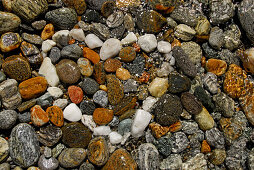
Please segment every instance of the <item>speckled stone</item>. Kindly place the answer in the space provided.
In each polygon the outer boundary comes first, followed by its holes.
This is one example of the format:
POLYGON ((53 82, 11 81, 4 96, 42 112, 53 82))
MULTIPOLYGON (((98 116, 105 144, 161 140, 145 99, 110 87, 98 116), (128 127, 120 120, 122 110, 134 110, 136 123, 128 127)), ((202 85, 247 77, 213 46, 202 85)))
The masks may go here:
POLYGON ((106 74, 104 70, 104 67, 102 62, 100 62, 94 65, 94 69, 93 76, 97 83, 101 85, 105 83, 106 79, 106 74))
POLYGON ((80 110, 81 110, 83 114, 92 115, 96 107, 96 105, 94 104, 95 103, 89 100, 85 100, 81 102, 80 106, 80 110))
POLYGON ((198 114, 202 111, 203 107, 202 109, 203 106, 201 102, 197 100, 197 99, 193 94, 186 92, 184 93, 182 93, 181 96, 181 101, 183 105, 184 108, 190 113, 196 115, 194 114, 198 114))
POLYGON ((189 141, 185 133, 181 132, 176 132, 176 134, 175 132, 171 138, 172 142, 172 152, 175 153, 179 153, 183 151, 188 147, 189 143, 189 141))
POLYGON ((168 91, 171 93, 179 93, 184 92, 189 90, 191 86, 191 82, 189 78, 183 75, 177 74, 173 74, 173 73, 169 75, 168 82, 169 82, 168 91))
POLYGON ((182 169, 185 170, 197 170, 195 169, 206 170, 207 168, 207 162, 204 156, 204 154, 200 153, 198 154, 197 154, 193 157, 189 159, 185 162, 182 165, 182 169))
POLYGON ((65 149, 61 152, 61 153, 58 158, 59 162, 59 164, 63 167, 68 169, 69 168, 73 168, 79 166, 84 160, 87 154, 85 149, 81 148, 67 148, 65 149))
POLYGON ((18 118, 19 122, 23 123, 27 123, 31 121, 31 116, 30 112, 23 112, 25 113, 20 113, 18 114, 18 118))
POLYGON ((64 47, 63 48, 61 51, 61 57, 65 58, 74 59, 78 59, 83 55, 83 51, 82 51, 81 47, 80 47, 76 44, 70 44, 72 45, 68 45, 64 47))
POLYGON ((29 125, 25 123, 20 123, 12 129, 9 142, 10 151, 10 155, 13 161, 18 165, 22 167, 27 168, 37 162, 39 158, 40 152, 39 142, 36 134, 33 128, 29 125))
POLYGON ((80 70, 78 66, 74 61, 67 59, 62 59, 56 66, 56 70, 60 80, 64 83, 69 84, 73 84, 77 82, 80 79, 81 75, 80 70))
POLYGON ((85 126, 83 124, 76 122, 72 122, 74 123, 69 123, 67 124, 63 127, 62 128, 63 135, 62 139, 63 143, 70 147, 78 147, 83 148, 87 147, 92 137, 91 131, 85 126))
POLYGON ((106 92, 102 90, 98 90, 93 96, 93 101, 103 107, 106 107, 108 104, 108 99, 107 92, 106 92))
POLYGON ((79 170, 95 170, 94 166, 90 163, 86 162, 85 162, 80 166, 79 170))
POLYGON ((22 35, 21 35, 24 40, 30 43, 38 45, 41 45, 43 41, 41 37, 38 35, 34 34, 22 33, 22 35))
POLYGON ((122 64, 118 59, 114 59, 111 58, 107 59, 104 63, 104 67, 105 71, 110 72, 117 72, 115 71, 119 68, 121 68, 122 64))
POLYGON ((126 96, 123 98, 122 99, 113 109, 114 110, 114 114, 120 116, 126 112, 127 111, 133 109, 136 105, 137 98, 133 96, 129 95, 131 96, 126 96))
POLYGON ((0 138, 0 159, 1 163, 8 155, 9 153, 9 146, 8 141, 1 137, 0 138))
POLYGON ((40 169, 47 170, 52 170, 57 169, 57 168, 59 165, 59 163, 57 159, 53 157, 49 158, 46 158, 45 155, 41 155, 38 162, 38 166, 40 169))
POLYGON ((109 157, 109 148, 107 143, 104 137, 97 137, 93 139, 92 139, 89 144, 88 147, 88 158, 90 162, 98 166, 102 166, 108 161, 109 157))
POLYGON ((79 58, 77 62, 78 65, 80 69, 81 74, 87 77, 90 77, 92 75, 93 71, 93 67, 88 59, 84 58, 79 58))
POLYGON ((39 50, 35 45, 28 43, 24 41, 21 44, 20 48, 23 54, 28 60, 31 65, 36 66, 40 65, 42 63, 43 59, 43 57, 39 50))
POLYGON ((11 31, 11 32, 16 30, 19 26, 21 22, 21 21, 19 17, 12 13, 6 12, 2 12, 1 10, 0 15, 1 24, 0 29, 0 34, 4 34, 3 33, 11 31))
POLYGON ((17 119, 17 112, 14 110, 4 110, 0 112, 0 129, 4 130, 12 128, 15 124, 17 119))
POLYGON ((221 165, 224 161, 226 157, 226 151, 223 149, 214 149, 209 157, 209 161, 215 165, 221 165))
POLYGON ((89 95, 91 95, 95 93, 99 90, 99 85, 94 79, 90 78, 86 78, 88 77, 84 78, 83 83, 82 81, 81 87, 84 92, 89 95))
POLYGON ((49 58, 50 58, 52 63, 55 64, 58 62, 61 56, 61 52, 59 48, 57 47, 52 47, 52 48, 49 54, 49 58))
POLYGON ((55 125, 59 127, 63 126, 64 122, 64 118, 62 109, 57 106, 50 106, 52 107, 48 107, 46 111, 47 112, 49 116, 49 120, 55 125))
POLYGON ((195 115, 195 119, 196 121, 199 125, 200 129, 204 130, 208 130, 212 128, 213 128, 213 127, 215 123, 214 119, 212 117, 206 109, 204 106, 202 110, 200 113, 195 115))
POLYGON ((41 127, 39 131, 37 131, 38 140, 44 145, 50 147, 56 144, 60 140, 62 136, 62 132, 60 128, 52 125, 47 125, 49 126, 41 127))
POLYGON ((119 103, 122 99, 124 96, 123 86, 119 79, 117 79, 115 75, 107 75, 106 77, 107 81, 108 95, 108 97, 110 104, 115 105, 119 103))
POLYGON ((119 54, 120 60, 124 62, 132 62, 135 58, 136 56, 136 52, 133 47, 126 47, 122 48, 119 54))
POLYGON ((8 32, 6 33, 1 35, 0 42, 0 50, 3 52, 9 52, 14 50, 18 48, 20 45, 22 41, 22 40, 19 34, 18 33, 8 32))

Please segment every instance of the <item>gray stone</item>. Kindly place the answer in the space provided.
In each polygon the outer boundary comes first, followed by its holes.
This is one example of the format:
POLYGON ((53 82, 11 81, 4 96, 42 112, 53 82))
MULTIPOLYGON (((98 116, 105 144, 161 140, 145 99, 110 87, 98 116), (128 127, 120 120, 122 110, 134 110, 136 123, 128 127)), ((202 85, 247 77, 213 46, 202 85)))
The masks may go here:
POLYGON ((185 134, 190 135, 195 133, 199 130, 198 125, 196 122, 192 121, 191 122, 187 121, 181 121, 182 126, 182 130, 185 134))
POLYGON ((45 158, 49 158, 52 157, 52 152, 51 148, 50 148, 46 146, 44 149, 43 155, 44 153, 45 158))
POLYGON ((219 89, 219 85, 217 81, 217 77, 214 73, 210 72, 206 72, 208 73, 204 75, 203 79, 203 83, 204 85, 207 89, 208 90, 213 94, 217 94, 219 89))
POLYGON ((232 51, 232 50, 236 49, 240 46, 241 42, 240 37, 241 39, 241 32, 239 28, 236 24, 233 24, 228 27, 228 28, 224 33, 224 43, 225 41, 224 47, 232 51))
POLYGON ((3 162, 7 157, 9 153, 9 148, 8 141, 5 141, 7 140, 1 137, 0 138, 0 162, 3 162))
POLYGON ((123 83, 124 87, 124 93, 135 92, 137 92, 138 88, 138 83, 133 79, 128 79, 127 81, 123 83))
POLYGON ((207 170, 207 162, 205 158, 203 153, 200 153, 198 154, 194 157, 191 158, 187 161, 182 164, 182 170, 207 170))
POLYGON ((224 43, 224 37, 223 30, 218 27, 213 27, 211 30, 209 38, 209 44, 215 49, 220 50, 220 48, 224 45, 225 41, 224 43))
POLYGON ((123 23, 124 19, 124 15, 122 11, 118 11, 113 13, 107 18, 106 24, 107 24, 109 28, 115 28, 119 26, 123 23))
POLYGON ((127 133, 131 131, 131 128, 133 121, 132 119, 127 119, 123 120, 119 123, 118 128, 118 133, 122 135, 122 136, 127 133))
POLYGON ((167 137, 162 137, 157 140, 158 141, 154 143, 160 154, 162 154, 162 155, 167 157, 171 154, 172 150, 172 147, 173 143, 170 138, 166 136, 167 137))
POLYGON ((181 169, 182 165, 182 159, 180 155, 176 154, 172 154, 169 156, 160 163, 160 169, 163 170, 176 170, 181 169))
POLYGON ((79 166, 84 160, 87 154, 85 149, 81 148, 66 148, 66 150, 65 148, 59 156, 58 159, 60 165, 65 168, 73 168, 79 166))
POLYGON ((221 49, 223 50, 219 51, 217 57, 222 60, 224 61, 229 65, 233 64, 240 65, 240 60, 237 54, 236 53, 232 53, 230 50, 226 49, 221 49))
POLYGON ((14 14, 13 13, 3 12, 1 10, 0 15, 0 34, 2 34, 8 32, 16 31, 19 26, 21 22, 20 18, 14 14))
POLYGON ((70 44, 72 45, 65 46, 61 51, 61 57, 73 59, 77 59, 81 57, 83 54, 83 50, 76 44, 70 44))
POLYGON ((101 105, 99 106, 106 107, 108 104, 108 99, 107 92, 106 92, 102 90, 98 90, 93 96, 93 100, 95 103, 101 105))
POLYGON ((188 146, 189 145, 189 141, 186 135, 184 134, 186 133, 180 132, 176 132, 176 134, 175 132, 171 138, 173 144, 172 151, 174 153, 179 153, 185 150, 188 146))
POLYGON ((120 121, 118 117, 116 116, 115 115, 110 123, 108 123, 108 126, 115 127, 119 124, 120 121))
POLYGON ((59 164, 58 160, 57 159, 53 157, 48 159, 43 155, 41 155, 38 162, 38 167, 42 170, 54 170, 58 168, 59 164))
POLYGON ((94 79, 90 78, 84 78, 83 83, 82 81, 81 87, 84 92, 89 95, 91 95, 95 93, 99 90, 99 85, 94 79))
POLYGON ((10 151, 10 155, 13 161, 18 165, 22 167, 26 168, 34 164, 38 161, 40 153, 39 140, 38 142, 37 136, 34 130, 31 125, 24 123, 20 123, 12 129, 9 142, 10 151))
POLYGON ((4 163, 0 164, 0 169, 3 170, 10 170, 11 168, 10 164, 8 163, 4 163))
POLYGON ((127 13, 126 15, 125 13, 124 20, 124 26, 126 30, 130 32, 134 31, 135 23, 132 16, 130 15, 132 14, 127 13))
POLYGON ((52 48, 49 54, 49 58, 50 58, 52 63, 55 64, 58 62, 61 56, 61 52, 59 48, 57 47, 52 47, 52 48))
POLYGON ((29 112, 26 112, 22 113, 18 113, 18 120, 22 123, 27 123, 31 121, 31 113, 29 112))
POLYGON ((249 152, 248 161, 248 167, 250 170, 254 169, 254 149, 253 147, 250 153, 249 152))
POLYGON ((183 42, 181 46, 181 47, 189 57, 191 61, 195 64, 200 63, 201 61, 202 55, 202 51, 199 45, 196 43, 192 41, 190 42, 183 42))
POLYGON ((86 0, 86 2, 89 8, 92 9, 97 10, 101 10, 101 8, 104 2, 109 1, 107 0, 86 0))
POLYGON ((66 148, 65 145, 64 145, 61 143, 60 142, 57 146, 52 149, 52 157, 57 158, 62 151, 62 150, 66 148))
POLYGON ((117 27, 112 29, 111 32, 111 37, 114 38, 118 39, 122 39, 123 35, 124 35, 125 29, 124 25, 123 24, 117 27))
POLYGON ((37 99, 37 104, 41 106, 42 108, 46 108, 50 106, 52 106, 53 102, 53 98, 49 92, 46 93, 38 98, 37 99))
POLYGON ((195 29, 197 33, 197 35, 208 35, 210 31, 210 26, 211 28, 210 22, 206 19, 208 18, 202 17, 198 19, 198 22, 195 28, 195 29))
POLYGON ((110 32, 108 27, 100 23, 92 23, 89 27, 90 32, 94 34, 100 38, 100 39, 104 41, 108 39, 109 39, 110 35, 110 32))
POLYGON ((80 110, 81 110, 83 114, 92 115, 93 113, 96 108, 95 104, 91 101, 87 100, 85 100, 81 102, 80 106, 80 110))
POLYGON ((73 27, 77 22, 77 15, 74 9, 68 8, 61 8, 51 11, 47 12, 45 16, 46 20, 47 20, 53 23, 55 27, 59 28, 60 29, 69 29, 73 28, 73 27))
POLYGON ((216 148, 220 149, 224 148, 225 142, 224 138, 223 133, 216 128, 212 128, 212 129, 206 131, 205 133, 205 137, 209 145, 216 148))
MULTIPOLYGON (((209 44, 208 42, 204 43, 203 42, 202 47, 203 51, 206 58, 210 59, 211 58, 217 58, 218 56, 218 51, 214 50, 209 44)), ((223 48, 222 52, 224 50, 223 48)))
POLYGON ((202 86, 197 86, 195 89, 194 94, 202 103, 209 111, 212 111, 214 109, 214 105, 212 101, 211 97, 208 92, 205 91, 204 88, 200 87, 202 86))
POLYGON ((196 33, 196 31, 192 28, 184 24, 179 24, 175 29, 175 33, 174 33, 177 38, 179 38, 184 41, 189 41, 193 38, 196 33))
POLYGON ((35 21, 31 24, 33 28, 37 30, 41 30, 46 26, 47 22, 44 20, 38 20, 40 21, 35 21))
POLYGON ((174 21, 174 19, 170 17, 165 18, 167 19, 167 25, 171 27, 171 28, 175 28, 177 25, 176 21, 174 21))
POLYGON ((33 34, 23 33, 22 36, 23 39, 28 42, 33 44, 40 45, 41 45, 43 41, 41 37, 39 35, 33 34))
POLYGON ((38 139, 40 142, 41 143, 46 146, 50 146, 48 147, 55 145, 59 141, 62 136, 62 130, 58 127, 50 125, 48 125, 48 126, 40 128, 39 132, 38 130, 37 133, 38 139))
POLYGON ((220 92, 222 93, 218 93, 218 94, 213 96, 213 100, 214 100, 216 106, 216 110, 221 112, 224 115, 222 116, 228 117, 232 117, 234 113, 234 108, 235 104, 234 100, 225 94, 226 93, 220 92))
POLYGON ((4 72, 0 71, 0 83, 4 81, 5 79, 6 81, 6 74, 5 76, 4 72))
POLYGON ((0 113, 0 129, 3 129, 4 130, 12 128, 15 124, 18 116, 17 117, 17 112, 14 110, 5 110, 1 112, 0 113))
POLYGON ((209 161, 215 165, 221 165, 224 161, 226 157, 226 151, 223 149, 214 149, 211 154, 210 156, 209 154, 209 161))
POLYGON ((82 15, 81 20, 87 23, 92 23, 90 22, 99 23, 101 20, 102 22, 102 17, 96 10, 92 10, 88 9, 89 10, 86 10, 85 14, 82 15))

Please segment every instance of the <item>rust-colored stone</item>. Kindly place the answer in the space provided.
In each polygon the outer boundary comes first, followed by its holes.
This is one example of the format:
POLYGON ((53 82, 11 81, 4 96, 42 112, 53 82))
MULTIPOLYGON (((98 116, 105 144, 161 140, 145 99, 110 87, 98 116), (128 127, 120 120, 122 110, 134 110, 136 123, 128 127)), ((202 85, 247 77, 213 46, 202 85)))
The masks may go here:
POLYGON ((50 121, 55 125, 59 127, 63 126, 64 122, 64 118, 62 109, 57 106, 50 106, 52 107, 48 107, 46 111, 46 112, 49 116, 50 121))
POLYGON ((87 47, 84 47, 83 50, 83 56, 88 59, 95 64, 96 64, 100 61, 100 57, 99 54, 87 47))
POLYGON ((151 129, 152 133, 154 136, 155 137, 158 139, 167 134, 169 130, 169 127, 166 126, 164 127, 157 123, 154 122, 149 124, 149 128, 151 129))
POLYGON ((131 76, 130 72, 126 69, 122 68, 118 68, 116 71, 116 77, 120 79, 121 80, 127 80, 131 78, 131 76))
POLYGON ((87 6, 85 0, 63 0, 64 3, 67 7, 75 9, 78 15, 82 15, 86 10, 87 6))
POLYGON ((227 63, 225 61, 217 59, 209 59, 206 64, 206 70, 209 72, 211 72, 218 76, 219 76, 223 75, 226 71, 227 67, 227 63))
POLYGON ((93 118, 94 122, 98 124, 99 125, 105 125, 107 124, 112 120, 114 115, 113 110, 108 109, 104 108, 96 108, 93 113, 93 118))
POLYGON ((76 86, 69 86, 68 88, 68 92, 70 99, 73 103, 78 104, 83 100, 83 92, 81 88, 76 86))
POLYGON ((132 47, 124 47, 124 49, 123 47, 119 53, 120 60, 124 62, 132 62, 136 57, 136 52, 134 48, 132 47))
POLYGON ((126 112, 127 111, 133 109, 136 105, 137 97, 129 96, 124 97, 116 106, 115 106, 113 110, 115 115, 120 116, 126 112))
POLYGON ((54 34, 55 33, 53 24, 50 23, 46 25, 43 30, 41 34, 41 38, 44 40, 50 39, 54 34))
POLYGON ((201 152, 203 153, 207 153, 211 152, 211 148, 209 144, 208 144, 206 140, 203 140, 201 147, 201 152))
POLYGON ((172 49, 176 46, 181 46, 181 44, 180 40, 176 39, 175 38, 171 44, 172 49))
POLYGON ((222 130, 224 133, 225 138, 230 142, 234 141, 235 140, 241 136, 243 131, 242 127, 239 123, 239 122, 232 120, 232 118, 221 118, 219 122, 222 130))
POLYGON ((111 58, 107 59, 104 63, 104 67, 105 71, 110 72, 117 72, 115 71, 119 68, 121 68, 122 64, 118 59, 114 59, 111 58))
POLYGON ((169 126, 169 131, 172 132, 176 132, 181 130, 182 129, 182 125, 180 121, 177 122, 169 126))
POLYGON ((147 72, 143 72, 141 76, 139 78, 140 83, 147 83, 148 82, 150 78, 150 74, 147 72))
POLYGON ((43 126, 45 124, 49 121, 49 117, 47 113, 40 107, 42 106, 36 105, 35 106, 31 108, 31 119, 32 123, 36 126, 43 126))
POLYGON ((97 83, 101 85, 105 84, 106 78, 106 74, 104 70, 103 64, 104 63, 100 62, 94 65, 94 69, 93 76, 97 83))

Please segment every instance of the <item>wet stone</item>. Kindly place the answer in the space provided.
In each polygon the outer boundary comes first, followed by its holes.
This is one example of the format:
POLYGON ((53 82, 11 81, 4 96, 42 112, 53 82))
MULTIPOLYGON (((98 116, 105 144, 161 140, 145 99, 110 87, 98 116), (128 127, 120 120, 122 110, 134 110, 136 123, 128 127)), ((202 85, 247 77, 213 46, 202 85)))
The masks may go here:
POLYGON ((216 110, 220 111, 223 115, 223 116, 228 117, 232 117, 234 114, 234 107, 235 103, 233 99, 227 96, 225 93, 221 92, 222 93, 218 93, 218 94, 213 96, 213 100, 215 101, 216 110))
POLYGON ((81 57, 83 53, 82 49, 76 44, 70 44, 72 45, 65 46, 61 51, 61 57, 66 58, 73 59, 77 59, 81 57))
POLYGON ((93 67, 88 59, 84 58, 79 58, 77 62, 78 65, 80 69, 81 74, 85 76, 90 77, 92 75, 93 71, 93 67))
POLYGON ((104 41, 108 39, 110 36, 110 32, 108 27, 100 23, 93 23, 89 26, 91 33, 92 33, 99 37, 100 39, 104 41))
POLYGON ((17 112, 13 110, 3 110, 5 111, 1 111, 0 114, 0 129, 4 130, 9 129, 11 129, 15 124, 18 117, 17 116, 17 112))
POLYGON ((0 19, 1 23, 0 30, 0 34, 2 34, 11 31, 9 32, 15 31, 16 31, 16 30, 19 26, 21 22, 20 18, 16 15, 12 13, 6 12, 2 12, 1 10, 0 15, 0 19))
POLYGON ((94 79, 90 78, 84 78, 83 83, 82 81, 81 87, 84 92, 89 95, 91 95, 95 93, 99 90, 99 85, 94 79))
POLYGON ((206 140, 210 146, 212 146, 216 148, 220 149, 224 148, 225 142, 223 135, 223 133, 216 128, 212 128, 212 129, 206 131, 205 134, 206 140))
POLYGON ((30 64, 36 66, 36 65, 40 65, 41 64, 43 60, 43 56, 41 54, 39 50, 35 45, 28 43, 24 41, 22 42, 20 47, 23 54, 28 60, 30 64))
POLYGON ((160 138, 159 138, 157 142, 156 141, 155 145, 161 155, 162 154, 163 156, 167 156, 166 157, 170 155, 172 151, 172 146, 173 142, 169 139, 171 138, 166 137, 162 137, 160 138))
POLYGON ((110 72, 116 72, 117 69, 121 67, 122 63, 117 59, 112 59, 111 58, 107 59, 104 63, 104 67, 105 71, 110 72))
POLYGON ((106 107, 108 103, 108 99, 107 92, 103 91, 104 90, 100 90, 96 92, 93 96, 93 101, 103 107, 106 107))
POLYGON ((100 15, 96 10, 92 10, 88 9, 89 10, 85 10, 87 11, 81 16, 81 20, 88 23, 93 22, 100 22, 101 18, 102 19, 100 15))
POLYGON ((183 105, 184 108, 190 113, 196 115, 194 114, 199 114, 202 110, 202 103, 199 101, 197 99, 193 94, 186 92, 187 93, 182 93, 181 97, 181 101, 183 105))
POLYGON ((124 15, 122 11, 119 11, 115 12, 108 16, 106 23, 107 24, 109 28, 115 28, 119 26, 123 23, 124 19, 124 15))
POLYGON ((23 33, 22 36, 23 39, 28 42, 33 44, 40 45, 41 45, 43 40, 42 39, 39 35, 33 34, 23 33))
POLYGON ((168 91, 171 93, 179 93, 184 92, 189 90, 191 86, 191 82, 189 78, 183 75, 177 74, 170 74, 169 76, 168 83, 169 81, 168 91))

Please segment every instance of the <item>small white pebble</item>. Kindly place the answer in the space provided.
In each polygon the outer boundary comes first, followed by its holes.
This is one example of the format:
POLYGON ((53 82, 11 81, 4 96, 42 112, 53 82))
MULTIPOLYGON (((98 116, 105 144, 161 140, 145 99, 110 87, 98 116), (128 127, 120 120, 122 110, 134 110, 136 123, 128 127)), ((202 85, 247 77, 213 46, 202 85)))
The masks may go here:
POLYGON ((142 108, 143 109, 148 112, 150 112, 154 105, 154 104, 159 100, 151 96, 148 97, 143 101, 142 108))
POLYGON ((111 132, 109 135, 110 143, 113 144, 117 144, 121 143, 123 139, 122 135, 118 134, 120 133, 115 132, 111 132))
POLYGON ((41 49, 42 49, 42 51, 46 53, 52 49, 52 47, 56 45, 56 44, 57 43, 52 40, 47 40, 43 41, 41 49))
POLYGON ((143 51, 147 52, 147 53, 151 52, 156 49, 157 45, 157 41, 155 35, 153 34, 146 34, 144 35, 139 37, 138 39, 138 43, 143 51))
POLYGON ((72 29, 69 34, 72 38, 81 42, 85 41, 85 35, 83 30, 81 29, 72 29))
POLYGON ((75 122, 79 121, 81 119, 82 115, 82 113, 78 106, 74 103, 69 104, 66 108, 65 108, 63 112, 64 118, 68 120, 68 121, 75 122))
POLYGON ((169 53, 171 50, 171 44, 169 42, 165 41, 159 41, 158 44, 157 48, 160 53, 169 53))
POLYGON ((63 109, 67 106, 68 102, 68 100, 66 99, 58 99, 53 102, 53 106, 57 106, 62 109, 63 109))
POLYGON ((136 42, 137 40, 137 39, 136 35, 132 32, 128 33, 128 34, 125 38, 121 40, 121 43, 124 45, 128 45, 136 42))
POLYGON ((94 34, 88 34, 85 39, 85 42, 90 49, 92 49, 100 47, 103 45, 103 41, 98 38, 100 37, 98 37, 94 34))
POLYGON ((93 116, 91 115, 83 115, 81 118, 81 122, 86 126, 92 131, 94 131, 94 128, 96 128, 96 124, 93 120, 93 116))
POLYGON ((63 94, 63 92, 60 88, 56 87, 49 87, 47 90, 50 94, 52 96, 56 99, 61 97, 63 94))
POLYGON ((100 50, 100 56, 101 60, 105 60, 107 59, 115 56, 118 55, 121 49, 122 48, 121 43, 118 39, 113 38, 109 38, 111 39, 106 40, 103 44, 100 50))
POLYGON ((93 135, 102 135, 106 136, 110 134, 111 132, 111 130, 109 126, 101 126, 94 128, 94 132, 93 135))

